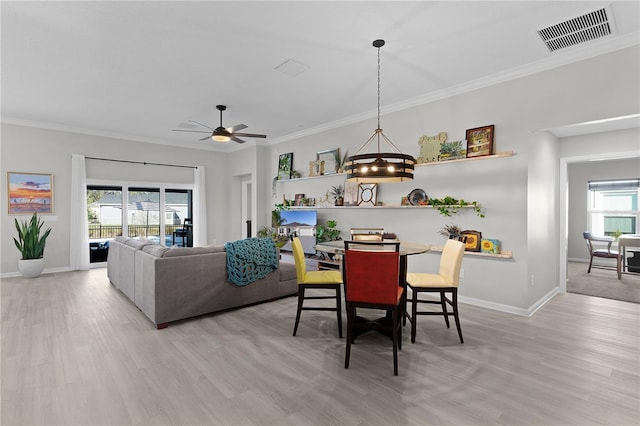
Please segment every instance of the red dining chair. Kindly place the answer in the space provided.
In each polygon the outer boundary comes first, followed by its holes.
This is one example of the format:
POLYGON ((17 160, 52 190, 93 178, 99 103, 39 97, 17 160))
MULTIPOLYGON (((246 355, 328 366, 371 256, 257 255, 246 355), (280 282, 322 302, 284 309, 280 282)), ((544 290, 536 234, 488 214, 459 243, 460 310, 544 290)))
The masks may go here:
POLYGON ((356 336, 371 330, 378 331, 391 336, 393 347, 393 353, 394 375, 398 375, 398 359, 397 352, 401 347, 401 319, 404 312, 403 294, 405 289, 399 285, 400 260, 399 253, 399 242, 349 241, 345 241, 345 248, 343 272, 346 299, 347 321, 347 341, 345 361, 345 368, 349 368, 351 348, 356 336), (356 308, 384 310, 386 317, 371 321, 356 316, 356 308))

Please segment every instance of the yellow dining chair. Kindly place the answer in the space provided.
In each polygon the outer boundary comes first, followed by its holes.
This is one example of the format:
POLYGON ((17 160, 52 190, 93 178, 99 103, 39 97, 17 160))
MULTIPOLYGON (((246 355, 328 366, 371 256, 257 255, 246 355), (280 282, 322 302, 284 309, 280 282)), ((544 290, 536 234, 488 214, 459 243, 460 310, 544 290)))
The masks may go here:
POLYGON ((444 246, 440 262, 438 274, 422 273, 407 273, 406 283, 412 291, 412 313, 409 319, 411 323, 411 342, 415 343, 418 315, 440 315, 444 317, 448 329, 450 326, 448 317, 453 315, 455 320, 460 342, 464 343, 459 320, 457 301, 457 292, 459 284, 460 271, 465 248, 465 244, 457 240, 449 239, 444 246), (418 311, 418 303, 427 304, 440 304, 443 311, 418 311), (440 301, 419 299, 419 294, 424 292, 440 293, 440 301), (449 312, 447 308, 447 304, 451 305, 453 311, 449 312), (446 293, 451 293, 451 299, 447 298, 446 293))
POLYGON ((342 338, 342 320, 341 297, 341 290, 343 286, 343 279, 342 274, 339 270, 331 271, 326 270, 320 271, 307 271, 305 258, 303 248, 300 239, 296 237, 292 242, 292 247, 294 259, 296 267, 297 281, 299 290, 298 295, 298 302, 296 318, 293 332, 293 336, 296 336, 302 310, 329 311, 335 311, 337 314, 339 337, 342 338), (307 307, 303 306, 304 300, 310 300, 313 299, 336 299, 336 307, 321 307, 315 306, 307 307), (335 296, 306 296, 306 289, 330 289, 335 290, 335 296))

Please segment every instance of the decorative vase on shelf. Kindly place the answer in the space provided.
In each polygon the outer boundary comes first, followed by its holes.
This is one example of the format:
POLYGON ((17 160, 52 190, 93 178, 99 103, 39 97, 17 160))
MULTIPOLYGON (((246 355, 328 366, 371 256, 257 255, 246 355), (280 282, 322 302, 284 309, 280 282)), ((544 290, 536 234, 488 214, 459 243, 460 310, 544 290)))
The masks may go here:
POLYGON ((335 206, 343 206, 344 204, 344 198, 342 197, 336 197, 335 202, 335 206))

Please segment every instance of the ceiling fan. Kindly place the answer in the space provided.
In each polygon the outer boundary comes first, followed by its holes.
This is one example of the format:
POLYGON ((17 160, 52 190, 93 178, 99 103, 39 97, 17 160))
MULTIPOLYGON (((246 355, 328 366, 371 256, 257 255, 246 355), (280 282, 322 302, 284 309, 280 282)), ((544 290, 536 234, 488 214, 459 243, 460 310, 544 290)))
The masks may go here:
POLYGON ((222 112, 226 110, 226 105, 216 105, 216 109, 220 111, 220 125, 215 129, 209 126, 190 119, 190 122, 210 129, 210 131, 198 130, 193 130, 173 129, 173 131, 191 132, 198 133, 209 133, 209 136, 199 139, 201 141, 206 140, 210 138, 218 142, 226 142, 232 140, 238 143, 244 143, 246 142, 237 136, 256 138, 266 138, 266 135, 261 134, 241 133, 237 132, 248 127, 244 124, 240 124, 230 127, 224 128, 222 125, 222 112))

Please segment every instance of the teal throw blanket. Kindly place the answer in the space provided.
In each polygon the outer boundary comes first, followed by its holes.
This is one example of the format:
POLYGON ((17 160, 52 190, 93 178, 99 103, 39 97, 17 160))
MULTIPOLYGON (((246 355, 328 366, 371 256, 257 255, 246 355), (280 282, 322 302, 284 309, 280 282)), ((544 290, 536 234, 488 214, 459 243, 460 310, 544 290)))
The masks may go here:
POLYGON ((250 238, 232 242, 228 242, 224 245, 226 252, 228 279, 235 284, 241 286, 246 285, 263 278, 273 271, 277 270, 278 264, 277 253, 275 244, 271 238, 250 238))

